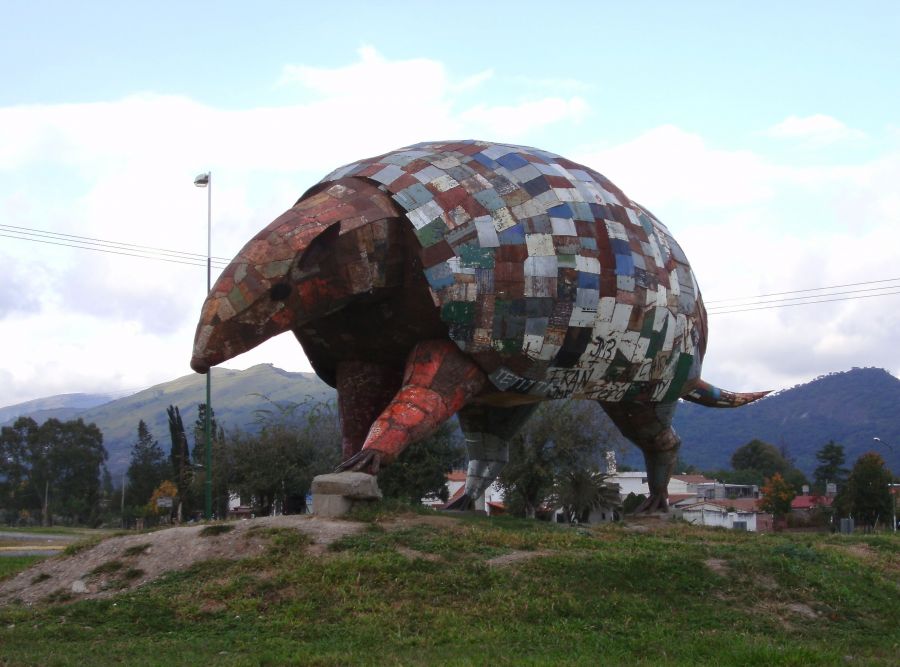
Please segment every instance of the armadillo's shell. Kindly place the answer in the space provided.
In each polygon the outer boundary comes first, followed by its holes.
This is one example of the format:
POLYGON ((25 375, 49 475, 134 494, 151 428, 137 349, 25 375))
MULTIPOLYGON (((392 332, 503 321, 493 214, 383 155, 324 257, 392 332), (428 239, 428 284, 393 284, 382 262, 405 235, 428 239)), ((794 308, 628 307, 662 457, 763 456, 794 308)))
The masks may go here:
POLYGON ((683 392, 686 379, 698 376, 705 336, 705 321, 698 290, 686 257, 665 227, 599 173, 544 150, 476 141, 422 143, 339 168, 324 178, 323 184, 347 177, 365 178, 379 184, 405 212, 419 240, 426 277, 454 342, 480 365, 499 389, 552 398, 571 396, 617 401, 625 400, 672 401, 683 392))

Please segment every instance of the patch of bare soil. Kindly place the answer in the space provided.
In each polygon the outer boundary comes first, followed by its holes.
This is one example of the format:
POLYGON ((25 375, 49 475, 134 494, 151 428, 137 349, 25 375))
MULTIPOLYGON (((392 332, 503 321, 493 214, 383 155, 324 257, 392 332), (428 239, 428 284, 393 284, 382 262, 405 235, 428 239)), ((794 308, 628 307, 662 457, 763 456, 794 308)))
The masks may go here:
POLYGON ((285 528, 298 530, 311 538, 310 551, 322 553, 334 540, 362 531, 364 524, 305 515, 274 516, 223 524, 211 524, 228 528, 211 531, 209 525, 181 526, 158 531, 111 538, 73 555, 48 558, 0 584, 0 605, 18 601, 28 605, 47 599, 94 598, 108 597, 153 581, 169 571, 184 570, 198 562, 213 559, 242 559, 261 554, 268 544, 268 537, 261 528, 285 528))
POLYGON ((710 558, 703 562, 713 572, 722 576, 727 576, 730 572, 727 561, 722 559, 710 558))
POLYGON ((552 554, 552 551, 542 550, 536 550, 534 551, 516 551, 492 558, 486 561, 487 565, 493 567, 504 567, 526 560, 538 557, 546 556, 552 554))

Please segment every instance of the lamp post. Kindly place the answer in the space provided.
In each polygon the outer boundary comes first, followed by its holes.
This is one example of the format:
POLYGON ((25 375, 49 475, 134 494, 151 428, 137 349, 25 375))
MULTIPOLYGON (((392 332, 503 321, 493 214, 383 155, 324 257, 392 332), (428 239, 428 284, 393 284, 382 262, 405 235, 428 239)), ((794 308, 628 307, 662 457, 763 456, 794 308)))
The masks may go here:
MULTIPOLYGON (((893 514, 893 521, 892 526, 893 532, 897 532, 897 516, 896 514, 897 510, 896 491, 897 485, 890 481, 889 485, 889 489, 891 493, 891 497, 893 514)), ((873 437, 873 441, 874 441, 892 451, 894 449, 878 437, 873 437)))
MULTIPOLYGON (((205 436, 205 466, 206 472, 204 485, 205 497, 205 519, 209 521, 212 517, 212 460, 211 437, 211 369, 206 373, 206 401, 204 426, 205 436)), ((212 187, 211 172, 207 172, 197 176, 194 180, 194 186, 207 188, 207 213, 207 293, 211 292, 211 191, 212 187)))

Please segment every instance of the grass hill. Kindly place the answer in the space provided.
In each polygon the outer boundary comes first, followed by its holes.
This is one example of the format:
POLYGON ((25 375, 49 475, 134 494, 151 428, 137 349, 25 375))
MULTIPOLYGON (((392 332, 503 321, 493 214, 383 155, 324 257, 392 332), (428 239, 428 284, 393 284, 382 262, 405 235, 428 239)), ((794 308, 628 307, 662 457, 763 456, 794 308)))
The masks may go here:
POLYGON ((572 527, 510 519, 382 512, 378 510, 345 522, 305 516, 179 528, 112 538, 67 557, 49 559, 0 586, 50 590, 30 606, 0 601, 0 663, 14 665, 128 664, 133 665, 669 665, 895 665, 900 649, 900 570, 900 539, 891 534, 850 536, 741 533, 650 519, 604 526, 572 527), (184 561, 187 555, 198 552, 213 560, 184 561), (156 569, 160 561, 173 565, 166 574, 156 569))

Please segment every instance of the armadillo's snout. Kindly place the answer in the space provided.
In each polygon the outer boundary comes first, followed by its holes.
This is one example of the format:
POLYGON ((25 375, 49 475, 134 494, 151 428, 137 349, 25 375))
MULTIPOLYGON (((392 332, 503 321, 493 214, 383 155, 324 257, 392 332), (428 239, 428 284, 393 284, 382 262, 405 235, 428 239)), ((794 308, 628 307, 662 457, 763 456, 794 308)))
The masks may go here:
POLYGON ((190 363, 191 368, 196 372, 201 374, 205 374, 209 372, 210 366, 204 359, 193 357, 190 363))

